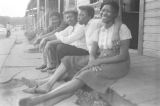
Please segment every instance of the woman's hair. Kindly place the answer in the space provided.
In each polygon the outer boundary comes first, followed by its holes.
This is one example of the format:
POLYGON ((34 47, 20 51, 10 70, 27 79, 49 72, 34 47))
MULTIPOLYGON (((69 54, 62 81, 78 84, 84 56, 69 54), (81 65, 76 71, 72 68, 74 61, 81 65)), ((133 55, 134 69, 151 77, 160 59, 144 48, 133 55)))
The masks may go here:
POLYGON ((90 16, 92 19, 94 16, 95 12, 93 7, 89 6, 80 6, 79 9, 87 12, 88 16, 90 16))
POLYGON ((106 5, 110 5, 114 10, 117 15, 119 11, 119 7, 118 3, 112 0, 113 1, 109 0, 111 1, 106 1, 101 4, 100 10, 106 5))

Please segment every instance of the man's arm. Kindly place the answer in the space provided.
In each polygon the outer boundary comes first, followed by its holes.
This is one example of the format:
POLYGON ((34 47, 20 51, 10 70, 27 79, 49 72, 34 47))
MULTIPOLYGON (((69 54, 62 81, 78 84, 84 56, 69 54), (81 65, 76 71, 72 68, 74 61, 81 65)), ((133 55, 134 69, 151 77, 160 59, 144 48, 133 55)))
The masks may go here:
POLYGON ((75 29, 71 35, 65 36, 61 36, 60 39, 63 43, 69 44, 74 42, 80 39, 84 36, 85 36, 84 32, 84 28, 85 29, 83 25, 77 25, 75 28, 75 29))
MULTIPOLYGON (((40 38, 45 38, 46 37, 52 36, 57 32, 59 32, 65 29, 68 25, 66 23, 62 23, 60 26, 51 32, 46 34, 40 38)), ((51 38, 53 37, 49 37, 51 38)))

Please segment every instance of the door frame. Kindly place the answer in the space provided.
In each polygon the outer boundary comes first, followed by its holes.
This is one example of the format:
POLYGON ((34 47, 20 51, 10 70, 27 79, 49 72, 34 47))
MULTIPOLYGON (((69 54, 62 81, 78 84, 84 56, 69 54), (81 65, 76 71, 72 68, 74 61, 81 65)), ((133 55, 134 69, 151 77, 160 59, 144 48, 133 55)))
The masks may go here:
POLYGON ((143 47, 144 33, 144 14, 145 4, 145 0, 140 0, 139 9, 139 25, 138 38, 138 53, 139 55, 143 55, 143 47))
MULTIPOLYGON (((144 11, 145 7, 145 0, 139 0, 139 21, 138 36, 138 45, 137 50, 132 50, 134 51, 139 55, 143 55, 143 47, 144 33, 144 15, 145 9, 144 11)), ((121 8, 122 10, 123 0, 119 0, 120 9, 120 16, 122 19, 122 13, 121 12, 122 12, 121 8)))

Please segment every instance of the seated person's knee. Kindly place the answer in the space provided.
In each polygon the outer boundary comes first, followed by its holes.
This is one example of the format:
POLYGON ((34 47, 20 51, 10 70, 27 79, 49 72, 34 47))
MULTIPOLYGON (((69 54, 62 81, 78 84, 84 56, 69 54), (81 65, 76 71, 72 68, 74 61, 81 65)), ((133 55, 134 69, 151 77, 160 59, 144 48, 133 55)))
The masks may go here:
POLYGON ((63 44, 58 44, 56 49, 58 53, 59 52, 63 52, 62 51, 64 48, 63 44))
POLYGON ((51 49, 52 43, 51 42, 47 42, 45 48, 49 49, 50 47, 51 49))

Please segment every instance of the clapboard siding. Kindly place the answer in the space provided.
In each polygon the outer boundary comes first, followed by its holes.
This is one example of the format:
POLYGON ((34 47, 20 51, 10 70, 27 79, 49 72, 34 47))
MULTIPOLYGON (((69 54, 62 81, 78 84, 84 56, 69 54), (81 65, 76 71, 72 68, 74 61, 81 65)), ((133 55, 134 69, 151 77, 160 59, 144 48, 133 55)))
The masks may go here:
POLYGON ((158 0, 156 1, 150 2, 146 2, 145 9, 146 7, 146 10, 152 9, 156 9, 156 8, 160 9, 160 2, 158 0))
POLYGON ((157 57, 160 57, 160 0, 145 0, 145 4, 144 19, 144 34, 143 41, 144 39, 143 46, 143 54, 145 55, 157 57))
POLYGON ((160 42, 156 42, 152 41, 154 42, 150 41, 144 41, 144 46, 143 44, 144 48, 151 49, 155 50, 160 51, 160 42))
POLYGON ((147 3, 148 2, 152 2, 157 0, 145 0, 146 2, 147 3))
POLYGON ((157 34, 159 34, 160 32, 160 26, 144 26, 144 33, 157 34))
POLYGON ((160 51, 149 49, 144 48, 143 53, 145 54, 143 55, 154 57, 160 57, 160 51))
MULTIPOLYGON (((156 9, 158 8, 150 10, 145 10, 145 17, 160 17, 160 9, 156 9)), ((160 1, 159 0, 159 2, 160 2, 160 1)))
POLYGON ((157 26, 160 25, 160 17, 154 18, 155 17, 151 18, 145 18, 144 23, 146 25, 153 25, 157 26))
POLYGON ((156 42, 160 42, 160 34, 147 34, 149 33, 146 34, 145 32, 144 37, 144 41, 149 41, 156 42))

